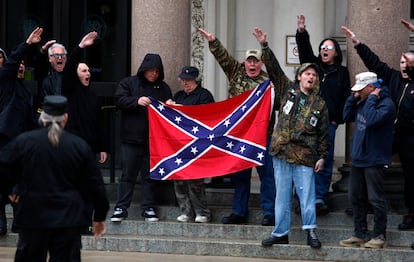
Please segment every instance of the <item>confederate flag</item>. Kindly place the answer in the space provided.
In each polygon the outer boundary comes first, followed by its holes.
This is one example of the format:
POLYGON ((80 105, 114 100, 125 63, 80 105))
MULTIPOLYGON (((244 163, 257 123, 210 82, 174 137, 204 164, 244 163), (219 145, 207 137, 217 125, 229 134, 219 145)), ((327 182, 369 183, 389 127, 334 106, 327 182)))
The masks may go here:
POLYGON ((170 106, 153 99, 148 109, 149 120, 150 168, 150 178, 158 180, 185 180, 220 176, 239 171, 259 165, 263 165, 266 152, 267 130, 271 113, 272 103, 271 85, 269 79, 252 90, 244 92, 240 95, 221 102, 190 106, 170 106))

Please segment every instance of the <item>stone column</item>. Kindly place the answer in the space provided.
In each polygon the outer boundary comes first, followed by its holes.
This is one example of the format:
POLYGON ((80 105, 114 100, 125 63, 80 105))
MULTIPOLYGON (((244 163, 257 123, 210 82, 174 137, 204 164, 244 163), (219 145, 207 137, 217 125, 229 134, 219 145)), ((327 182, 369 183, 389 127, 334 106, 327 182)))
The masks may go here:
POLYGON ((174 93, 180 87, 177 76, 182 67, 190 64, 190 55, 191 51, 190 47, 191 39, 191 0, 133 0, 131 4, 131 73, 135 74, 146 53, 157 53, 161 56, 164 66, 165 80, 170 86, 174 93))
MULTIPOLYGON (((402 52, 408 51, 409 41, 409 32, 400 22, 400 18, 409 19, 409 0, 403 0, 390 1, 386 0, 368 1, 352 0, 348 0, 348 10, 347 27, 354 32, 361 42, 367 44, 380 58, 384 62, 395 69, 399 70, 399 63, 402 52)), ((355 82, 355 76, 356 74, 367 70, 352 44, 348 40, 347 47, 347 63, 350 74, 351 82, 352 86, 355 82)), ((348 167, 351 163, 349 148, 352 137, 352 133, 353 125, 348 125, 346 139, 347 139, 346 162, 342 170, 343 179, 334 185, 335 191, 347 192, 347 178, 349 171, 348 167)), ((395 183, 395 181, 389 181, 388 185, 388 192, 397 192, 396 186, 402 186, 402 181, 395 183)))

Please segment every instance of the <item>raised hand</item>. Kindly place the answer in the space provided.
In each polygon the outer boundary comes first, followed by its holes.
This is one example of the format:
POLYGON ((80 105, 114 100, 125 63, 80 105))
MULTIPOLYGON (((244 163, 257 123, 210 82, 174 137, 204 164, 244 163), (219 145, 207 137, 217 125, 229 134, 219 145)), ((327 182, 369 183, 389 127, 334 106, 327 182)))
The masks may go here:
POLYGON ((43 52, 47 52, 50 47, 51 46, 58 41, 54 40, 50 40, 44 44, 41 48, 41 49, 43 52))
POLYGON ((356 35, 348 28, 344 26, 341 26, 341 29, 346 36, 346 37, 350 39, 354 45, 358 45, 360 42, 360 40, 356 38, 356 35))
POLYGON ((297 16, 297 28, 299 32, 304 32, 306 27, 305 22, 305 16, 302 14, 301 14, 297 16))
POLYGON ((400 20, 403 25, 408 29, 409 29, 409 30, 414 32, 414 25, 407 21, 407 20, 402 19, 400 20))
POLYGON ((216 39, 214 35, 208 32, 201 28, 198 29, 198 30, 204 37, 205 38, 210 42, 214 41, 216 39))
POLYGON ((43 31, 43 28, 37 27, 31 32, 31 33, 28 38, 27 37, 26 43, 30 45, 31 44, 35 44, 40 42, 41 40, 41 35, 43 31))
POLYGON ((256 27, 255 26, 253 34, 256 38, 259 43, 262 44, 266 42, 267 38, 267 33, 263 32, 260 28, 256 27))
POLYGON ((82 48, 89 46, 93 44, 95 39, 97 38, 98 34, 97 32, 93 31, 94 32, 90 32, 84 36, 79 44, 79 47, 82 48))

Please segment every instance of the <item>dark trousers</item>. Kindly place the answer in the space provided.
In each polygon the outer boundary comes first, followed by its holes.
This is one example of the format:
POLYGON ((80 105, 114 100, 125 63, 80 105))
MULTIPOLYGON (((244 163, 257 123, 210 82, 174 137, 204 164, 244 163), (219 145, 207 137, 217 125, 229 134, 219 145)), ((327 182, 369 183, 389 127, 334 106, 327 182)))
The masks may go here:
POLYGON ((355 233, 355 236, 363 239, 367 238, 368 227, 367 222, 367 211, 370 204, 374 210, 374 226, 372 236, 372 238, 375 238, 382 234, 385 238, 386 234, 387 214, 386 199, 384 189, 384 172, 382 166, 361 168, 352 166, 351 173, 349 180, 349 198, 353 208, 355 233))
POLYGON ((24 262, 28 261, 35 262, 46 262, 48 251, 49 253, 49 262, 80 262, 81 258, 80 251, 82 246, 81 241, 81 228, 66 228, 62 229, 22 229, 19 236, 14 262, 24 262))
POLYGON ((143 147, 135 145, 122 143, 121 146, 122 168, 122 174, 119 182, 118 195, 118 200, 116 206, 118 208, 128 209, 131 203, 138 174, 141 173, 141 179, 142 193, 141 206, 144 210, 149 207, 153 207, 155 204, 154 196, 155 192, 155 188, 158 182, 150 179, 149 168, 149 150, 143 147))
POLYGON ((410 213, 414 214, 414 155, 413 151, 414 145, 414 136, 409 136, 399 135, 394 137, 394 149, 398 152, 400 160, 404 175, 404 198, 406 207, 408 208, 410 213))

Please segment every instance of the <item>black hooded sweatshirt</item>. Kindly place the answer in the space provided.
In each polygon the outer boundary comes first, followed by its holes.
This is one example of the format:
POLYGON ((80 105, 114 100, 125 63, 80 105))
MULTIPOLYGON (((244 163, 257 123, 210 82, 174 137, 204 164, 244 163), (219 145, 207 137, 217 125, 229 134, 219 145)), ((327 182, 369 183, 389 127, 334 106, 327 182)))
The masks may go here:
POLYGON ((148 146, 149 138, 147 106, 145 107, 138 105, 138 99, 143 96, 151 97, 160 101, 164 102, 172 98, 172 93, 168 84, 164 82, 164 71, 161 57, 157 54, 147 54, 144 58, 135 76, 126 77, 119 82, 115 95, 116 105, 121 111, 121 142, 124 143, 134 144, 144 146, 148 146), (153 82, 149 82, 144 76, 144 72, 154 68, 158 68, 160 72, 158 79, 153 82))
POLYGON ((336 39, 330 38, 326 38, 321 41, 318 47, 318 51, 325 40, 330 40, 334 43, 337 54, 334 60, 334 65, 327 65, 323 63, 320 55, 316 56, 314 54, 310 42, 308 33, 306 30, 300 34, 297 30, 296 37, 296 41, 298 46, 300 63, 316 63, 319 67, 320 88, 319 90, 328 107, 329 117, 330 122, 334 121, 338 124, 343 124, 343 110, 345 102, 350 93, 350 79, 348 69, 341 65, 343 60, 341 49, 336 39))

